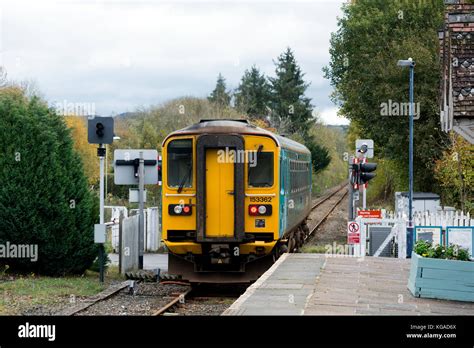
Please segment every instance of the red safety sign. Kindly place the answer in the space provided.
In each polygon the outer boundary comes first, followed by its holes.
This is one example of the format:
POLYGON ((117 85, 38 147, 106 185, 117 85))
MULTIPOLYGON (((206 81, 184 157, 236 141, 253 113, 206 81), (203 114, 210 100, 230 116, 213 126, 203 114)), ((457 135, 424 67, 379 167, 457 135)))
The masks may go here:
POLYGON ((381 210, 359 210, 357 213, 357 215, 362 217, 365 218, 382 218, 382 214, 381 210))
POLYGON ((357 222, 351 221, 352 222, 348 222, 348 232, 351 233, 357 233, 359 230, 359 224, 357 222))
POLYGON ((349 221, 347 226, 348 236, 348 244, 359 244, 360 242, 360 226, 357 222, 353 221, 349 221))

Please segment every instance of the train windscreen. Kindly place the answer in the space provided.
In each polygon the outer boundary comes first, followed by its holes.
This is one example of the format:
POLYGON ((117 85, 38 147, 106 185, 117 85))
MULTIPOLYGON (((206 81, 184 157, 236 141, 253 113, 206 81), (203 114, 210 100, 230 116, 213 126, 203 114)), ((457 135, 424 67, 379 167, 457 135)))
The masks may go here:
POLYGON ((168 169, 167 173, 168 179, 168 187, 192 187, 193 162, 192 157, 193 152, 191 139, 184 139, 182 140, 175 140, 171 141, 167 148, 168 162, 168 169))
POLYGON ((248 171, 248 183, 249 187, 269 187, 273 186, 274 159, 274 155, 273 152, 259 152, 257 155, 256 165, 252 166, 249 162, 248 171))

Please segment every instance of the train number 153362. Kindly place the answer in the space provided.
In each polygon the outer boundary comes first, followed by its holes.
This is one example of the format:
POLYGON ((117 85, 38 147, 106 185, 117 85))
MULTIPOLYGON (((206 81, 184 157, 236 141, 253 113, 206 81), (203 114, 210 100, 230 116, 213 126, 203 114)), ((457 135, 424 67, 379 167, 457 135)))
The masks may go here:
POLYGON ((272 197, 250 197, 250 202, 254 202, 265 203, 272 202, 272 197))

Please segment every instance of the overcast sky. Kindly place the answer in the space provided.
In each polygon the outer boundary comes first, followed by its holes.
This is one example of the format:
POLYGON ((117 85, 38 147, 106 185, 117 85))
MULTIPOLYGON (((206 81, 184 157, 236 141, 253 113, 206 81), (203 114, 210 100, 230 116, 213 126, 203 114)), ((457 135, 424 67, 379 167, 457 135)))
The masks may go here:
POLYGON ((329 61, 329 45, 330 33, 336 30, 342 0, 286 1, 72 1, 36 1, 0 0, 0 64, 6 68, 10 80, 34 80, 43 95, 50 103, 89 103, 94 105, 97 114, 104 115, 133 111, 140 107, 158 104, 180 96, 206 97, 212 90, 219 71, 225 76, 229 90, 236 88, 245 69, 255 64, 267 75, 274 76, 274 59, 289 46, 293 49, 307 81, 311 83, 307 93, 327 124, 347 124, 346 120, 336 116, 337 110, 328 97, 332 89, 321 70, 329 61))

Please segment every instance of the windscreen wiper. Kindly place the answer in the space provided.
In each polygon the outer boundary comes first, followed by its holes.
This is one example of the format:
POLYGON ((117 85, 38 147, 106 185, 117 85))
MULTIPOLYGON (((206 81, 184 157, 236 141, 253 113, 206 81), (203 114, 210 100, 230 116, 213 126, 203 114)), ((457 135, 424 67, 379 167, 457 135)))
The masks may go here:
POLYGON ((190 176, 192 172, 192 166, 193 165, 189 166, 189 169, 185 176, 183 178, 178 188, 177 193, 181 193, 183 189, 186 182, 190 176))

